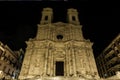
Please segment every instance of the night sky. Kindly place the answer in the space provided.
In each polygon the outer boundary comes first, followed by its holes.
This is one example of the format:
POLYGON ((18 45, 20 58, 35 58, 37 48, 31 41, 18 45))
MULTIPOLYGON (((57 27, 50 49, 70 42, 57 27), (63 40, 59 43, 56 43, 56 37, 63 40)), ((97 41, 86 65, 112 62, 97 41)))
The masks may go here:
POLYGON ((119 9, 117 6, 113 6, 110 4, 102 3, 96 3, 96 4, 88 2, 88 1, 77 2, 65 1, 40 1, 36 2, 30 1, 31 2, 25 1, 22 2, 18 1, 14 2, 4 2, 0 3, 0 41, 1 41, 5 44, 6 44, 13 50, 18 50, 22 47, 25 51, 26 46, 25 41, 26 41, 30 38, 34 38, 36 34, 37 28, 37 24, 39 24, 41 19, 41 13, 42 9, 46 7, 50 7, 53 8, 54 12, 53 15, 53 22, 61 21, 63 22, 67 22, 67 9, 70 8, 74 8, 78 10, 79 14, 79 16, 80 24, 83 25, 83 35, 85 38, 86 39, 90 39, 92 43, 93 42, 94 42, 93 49, 95 57, 97 57, 102 51, 105 47, 107 47, 110 42, 117 36, 120 31, 119 26, 120 28, 119 19, 119 13, 120 15, 119 9))

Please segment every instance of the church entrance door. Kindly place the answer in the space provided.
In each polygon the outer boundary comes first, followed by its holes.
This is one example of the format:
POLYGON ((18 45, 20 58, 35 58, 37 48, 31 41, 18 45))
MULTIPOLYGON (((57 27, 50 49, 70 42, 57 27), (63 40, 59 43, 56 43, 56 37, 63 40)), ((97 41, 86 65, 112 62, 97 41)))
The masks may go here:
POLYGON ((56 73, 55 72, 56 76, 64 76, 64 62, 62 61, 56 61, 56 69, 55 71, 56 73))

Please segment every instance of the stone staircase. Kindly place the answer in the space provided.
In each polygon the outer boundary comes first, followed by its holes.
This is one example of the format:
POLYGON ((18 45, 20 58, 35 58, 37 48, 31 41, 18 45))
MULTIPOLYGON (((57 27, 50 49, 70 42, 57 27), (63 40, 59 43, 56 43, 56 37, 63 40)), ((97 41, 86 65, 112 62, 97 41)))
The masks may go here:
POLYGON ((89 79, 84 77, 65 77, 61 76, 55 77, 40 77, 36 76, 38 77, 28 78, 23 80, 97 80, 92 78, 93 79, 89 79))

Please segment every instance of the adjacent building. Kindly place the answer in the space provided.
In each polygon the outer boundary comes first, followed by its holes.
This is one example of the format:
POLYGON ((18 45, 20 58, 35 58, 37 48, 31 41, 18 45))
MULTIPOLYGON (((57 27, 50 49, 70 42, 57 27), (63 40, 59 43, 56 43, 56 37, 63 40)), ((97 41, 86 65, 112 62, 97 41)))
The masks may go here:
POLYGON ((67 13, 68 19, 68 23, 59 22, 53 23, 52 24, 53 14, 53 10, 50 8, 44 8, 42 12, 42 16, 41 20, 37 30, 36 37, 28 40, 29 41, 26 41, 27 46, 23 62, 21 70, 19 77, 19 79, 23 80, 24 79, 30 79, 35 80, 36 78, 40 80, 85 80, 92 79, 90 80, 98 79, 99 77, 95 61, 92 47, 93 43, 83 37, 82 28, 82 24, 81 26, 78 18, 78 14, 77 10, 72 8, 68 9, 67 13))
POLYGON ((14 78, 14 79, 18 77, 21 67, 23 58, 24 56, 24 52, 21 48, 19 51, 15 51, 15 52, 10 49, 7 45, 4 45, 1 41, 0 44, 0 78, 2 78, 9 79, 14 78))
POLYGON ((114 76, 115 76, 117 71, 120 71, 120 34, 118 34, 116 38, 115 36, 115 38, 104 50, 97 58, 96 61, 98 69, 98 70, 100 77, 104 78, 108 78, 114 76))

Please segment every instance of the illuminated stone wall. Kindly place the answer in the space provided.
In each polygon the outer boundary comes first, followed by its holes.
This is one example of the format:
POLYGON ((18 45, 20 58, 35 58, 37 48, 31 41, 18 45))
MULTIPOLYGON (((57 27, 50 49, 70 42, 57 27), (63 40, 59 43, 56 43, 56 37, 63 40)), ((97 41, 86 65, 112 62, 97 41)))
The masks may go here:
POLYGON ((64 66, 64 72, 62 76, 71 77, 79 77, 83 78, 80 76, 90 77, 88 78, 92 77, 99 78, 97 70, 96 65, 93 54, 92 47, 93 43, 89 42, 91 41, 89 40, 84 39, 82 32, 82 26, 78 24, 80 24, 78 20, 78 13, 76 9, 68 9, 68 23, 59 22, 55 23, 51 23, 52 15, 52 9, 50 8, 44 8, 42 13, 43 13, 41 22, 42 23, 38 24, 38 30, 35 38, 30 40, 26 42, 27 44, 26 52, 25 55, 23 63, 21 72, 19 78, 22 79, 27 78, 31 78, 36 76, 45 77, 53 77, 57 76, 56 73, 56 62, 60 62, 59 61, 63 62, 64 66), (48 20, 44 19, 46 15, 47 17, 48 15, 48 20), (72 18, 73 17, 76 19, 72 20, 72 18), (86 76, 87 75, 89 76, 86 76))
POLYGON ((120 34, 118 34, 111 42, 103 51, 97 58, 96 60, 98 68, 98 69, 100 76, 100 77, 104 78, 108 78, 114 76, 115 76, 117 71, 120 71, 120 67, 119 69, 120 65, 120 34))
POLYGON ((0 79, 5 78, 5 79, 9 79, 14 78, 14 79, 18 78, 19 73, 21 68, 22 62, 22 57, 20 60, 20 56, 21 58, 24 54, 24 52, 21 48, 19 51, 13 51, 6 45, 4 45, 1 41, 0 44, 0 79))

